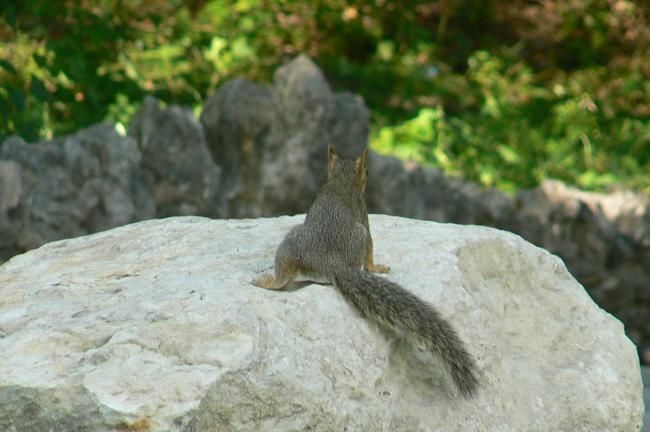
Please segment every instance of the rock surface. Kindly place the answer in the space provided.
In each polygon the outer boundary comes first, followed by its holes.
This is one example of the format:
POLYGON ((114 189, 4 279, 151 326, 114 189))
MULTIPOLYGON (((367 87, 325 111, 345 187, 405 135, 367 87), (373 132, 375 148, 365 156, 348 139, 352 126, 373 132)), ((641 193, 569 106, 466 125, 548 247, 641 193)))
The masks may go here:
POLYGON ((272 265, 274 250, 284 234, 304 217, 249 220, 211 220, 192 216, 141 222, 94 235, 51 243, 14 258, 0 267, 0 421, 2 431, 135 430, 176 431, 233 430, 300 430, 453 431, 638 431, 643 417, 642 386, 638 358, 619 321, 596 306, 558 258, 512 234, 475 226, 469 227, 371 215, 377 262, 391 264, 389 277, 435 305, 454 325, 479 364, 481 388, 475 399, 465 400, 457 394, 439 362, 362 318, 331 286, 311 285, 288 291, 268 291, 253 287, 248 282, 272 265))

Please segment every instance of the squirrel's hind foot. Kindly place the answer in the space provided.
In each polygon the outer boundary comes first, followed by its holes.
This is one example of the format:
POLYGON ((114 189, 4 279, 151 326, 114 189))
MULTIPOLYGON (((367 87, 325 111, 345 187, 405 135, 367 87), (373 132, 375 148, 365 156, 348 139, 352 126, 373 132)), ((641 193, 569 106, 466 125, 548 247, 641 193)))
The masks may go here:
POLYGON ((265 274, 255 279, 251 283, 255 286, 266 289, 281 289, 288 284, 287 282, 281 283, 283 281, 278 281, 273 275, 265 274))
POLYGON ((366 270, 370 272, 379 273, 387 273, 390 271, 390 267, 388 265, 378 264, 369 264, 371 265, 366 265, 366 270))

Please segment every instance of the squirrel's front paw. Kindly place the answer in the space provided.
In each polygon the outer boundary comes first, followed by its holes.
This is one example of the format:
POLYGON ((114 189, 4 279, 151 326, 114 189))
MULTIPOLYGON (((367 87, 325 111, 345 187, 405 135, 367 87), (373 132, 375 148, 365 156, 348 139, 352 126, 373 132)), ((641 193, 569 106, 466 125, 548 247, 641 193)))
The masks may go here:
POLYGON ((390 267, 386 265, 378 264, 374 264, 367 266, 366 270, 371 272, 380 273, 387 273, 390 271, 390 267))

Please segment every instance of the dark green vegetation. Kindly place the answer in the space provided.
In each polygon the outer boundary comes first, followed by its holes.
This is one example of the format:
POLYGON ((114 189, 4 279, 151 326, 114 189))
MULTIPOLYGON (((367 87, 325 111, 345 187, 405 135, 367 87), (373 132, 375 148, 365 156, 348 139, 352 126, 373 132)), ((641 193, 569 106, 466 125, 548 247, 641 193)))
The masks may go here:
POLYGON ((508 190, 535 186, 542 178, 553 177, 593 190, 619 184, 650 192, 650 4, 625 0, 401 0, 329 0, 307 1, 275 0, 65 0, 0 0, 0 139, 15 133, 29 140, 63 134, 105 119, 126 124, 145 94, 152 94, 169 103, 199 107, 206 96, 233 76, 268 82, 275 67, 302 51, 316 60, 335 88, 362 94, 373 112, 373 146, 379 150, 439 166, 448 172, 508 190))

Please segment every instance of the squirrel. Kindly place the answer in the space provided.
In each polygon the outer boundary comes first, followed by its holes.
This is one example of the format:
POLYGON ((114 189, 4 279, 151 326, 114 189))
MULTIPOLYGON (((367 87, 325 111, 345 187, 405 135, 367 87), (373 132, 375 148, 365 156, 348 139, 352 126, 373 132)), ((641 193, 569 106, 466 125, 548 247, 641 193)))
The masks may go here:
POLYGON ((326 280, 332 283, 347 301, 351 303, 367 317, 414 342, 422 345, 442 360, 456 387, 463 396, 470 397, 474 395, 478 386, 475 363, 452 327, 433 307, 399 285, 369 272, 384 273, 389 272, 389 266, 373 263, 373 247, 364 195, 367 181, 367 146, 358 158, 353 159, 340 157, 333 146, 328 145, 328 171, 327 180, 307 213, 304 223, 293 228, 279 245, 275 257, 275 275, 265 274, 253 281, 254 285, 268 289, 280 289, 286 287, 300 274, 314 280, 326 280))

